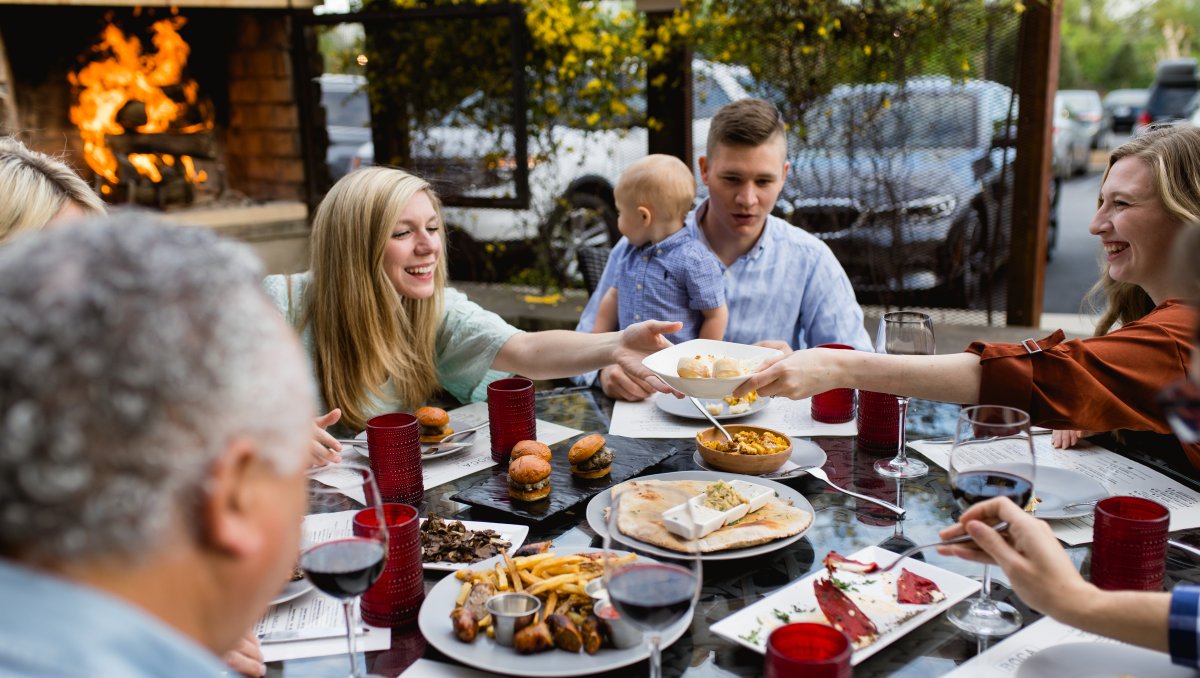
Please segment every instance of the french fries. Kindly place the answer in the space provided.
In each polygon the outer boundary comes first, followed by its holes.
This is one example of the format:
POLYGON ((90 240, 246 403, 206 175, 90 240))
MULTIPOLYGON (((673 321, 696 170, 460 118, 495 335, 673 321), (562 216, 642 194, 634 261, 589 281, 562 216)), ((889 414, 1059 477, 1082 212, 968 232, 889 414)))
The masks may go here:
MULTIPOLYGON (((538 617, 542 619, 556 612, 566 614, 579 624, 591 611, 591 599, 585 592, 585 584, 603 574, 603 558, 584 555, 557 555, 552 551, 529 556, 513 557, 502 550, 502 560, 492 567, 475 570, 463 568, 454 575, 462 584, 455 605, 465 604, 473 584, 484 582, 491 584, 497 592, 522 591, 538 597, 543 601, 543 609, 538 617)), ((490 617, 478 622, 479 628, 491 632, 490 617)), ((627 554, 616 559, 620 564, 635 559, 637 555, 627 554)))

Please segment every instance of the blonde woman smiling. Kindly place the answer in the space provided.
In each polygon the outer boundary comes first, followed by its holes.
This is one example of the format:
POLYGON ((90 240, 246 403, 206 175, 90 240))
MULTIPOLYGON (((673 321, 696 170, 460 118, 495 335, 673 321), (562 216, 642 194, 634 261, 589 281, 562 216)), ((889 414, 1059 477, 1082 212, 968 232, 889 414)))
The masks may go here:
POLYGON ((680 329, 678 323, 645 321, 618 333, 590 334, 571 331, 522 332, 447 286, 441 202, 426 181, 401 170, 379 167, 356 171, 338 181, 318 208, 313 222, 311 271, 302 274, 269 276, 264 283, 268 294, 297 330, 310 356, 321 400, 320 409, 335 408, 318 418, 312 454, 319 460, 337 460, 340 446, 324 428, 337 424, 348 431, 362 430, 370 417, 385 412, 417 409, 441 389, 463 402, 484 399, 486 385, 503 373, 517 373, 537 380, 570 376, 614 364, 645 380, 653 375, 639 363, 644 356, 670 345, 661 335, 680 329))

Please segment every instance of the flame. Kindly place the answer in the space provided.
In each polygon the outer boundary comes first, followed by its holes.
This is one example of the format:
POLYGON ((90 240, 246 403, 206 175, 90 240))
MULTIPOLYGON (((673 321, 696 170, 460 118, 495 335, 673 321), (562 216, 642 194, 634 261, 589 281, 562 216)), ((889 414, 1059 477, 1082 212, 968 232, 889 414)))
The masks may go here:
MULTIPOLYGON (((199 86, 193 79, 182 79, 191 49, 178 32, 187 22, 180 15, 154 22, 151 29, 155 53, 143 53, 141 42, 136 36, 126 36, 122 30, 111 23, 103 30, 100 41, 91 50, 100 57, 67 78, 79 91, 78 101, 70 108, 70 120, 79 128, 84 144, 84 156, 92 169, 111 183, 119 183, 117 158, 106 142, 106 136, 123 134, 127 132, 117 121, 117 115, 129 101, 139 101, 144 105, 147 121, 135 130, 140 133, 151 134, 169 132, 187 134, 213 129, 212 119, 178 128, 171 127, 198 100, 199 86), (169 86, 183 93, 184 102, 173 100, 165 90, 169 86)), ((155 182, 162 181, 162 167, 174 167, 176 160, 171 155, 129 154, 128 161, 139 173, 155 182)), ((195 172, 193 158, 180 156, 188 180, 198 184, 206 179, 205 172, 195 172)))

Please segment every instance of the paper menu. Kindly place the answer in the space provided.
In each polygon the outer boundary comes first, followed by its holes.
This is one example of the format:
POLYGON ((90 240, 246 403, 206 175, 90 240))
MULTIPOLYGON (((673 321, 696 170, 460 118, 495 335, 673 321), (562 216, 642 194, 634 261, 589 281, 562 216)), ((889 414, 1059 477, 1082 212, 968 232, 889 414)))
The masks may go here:
MULTIPOLYGON (((688 420, 672 415, 658 408, 650 398, 640 402, 615 401, 609 434, 638 438, 661 438, 666 439, 693 438, 698 431, 712 426, 704 419, 688 420)), ((811 418, 811 399, 793 400, 785 398, 773 398, 770 406, 758 412, 737 419, 723 420, 722 424, 745 424, 774 429, 795 437, 828 436, 852 436, 858 434, 855 420, 839 424, 828 424, 817 422, 811 418)))
MULTIPOLYGON (((342 633, 331 637, 289 642, 265 643, 261 646, 265 662, 340 654, 346 654, 348 650, 342 601, 314 590, 297 599, 271 607, 263 617, 259 619, 254 628, 255 634, 306 629, 337 629, 342 633)), ((391 644, 391 629, 370 627, 368 633, 357 637, 357 647, 359 651, 372 651, 388 649, 391 644)))
MULTIPOLYGON (((1170 529, 1174 531, 1200 527, 1200 494, 1153 469, 1097 445, 1085 444, 1065 450, 1052 447, 1050 436, 1033 436, 1037 465, 1063 468, 1079 472, 1095 479, 1107 488, 1110 494, 1138 496, 1156 501, 1171 509, 1170 529)), ((1089 515, 1079 518, 1048 521, 1056 536, 1072 546, 1090 543, 1092 539, 1093 518, 1089 515)), ((1009 439, 974 445, 971 453, 975 458, 994 461, 1019 460, 1021 441, 1009 439)), ((914 441, 909 445, 940 467, 948 468, 952 445, 914 441)))
POLYGON ((1063 624, 1049 617, 1044 617, 964 663, 955 670, 945 675, 944 678, 1010 678, 1017 676, 1023 663, 1041 650, 1065 644, 1086 642, 1119 645, 1118 641, 1100 636, 1063 624))

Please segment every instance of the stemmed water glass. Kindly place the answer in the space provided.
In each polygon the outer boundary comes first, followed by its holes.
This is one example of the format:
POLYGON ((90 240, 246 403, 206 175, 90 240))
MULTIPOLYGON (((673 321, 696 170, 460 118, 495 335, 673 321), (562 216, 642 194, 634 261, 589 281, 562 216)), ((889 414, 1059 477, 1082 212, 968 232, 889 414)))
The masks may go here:
POLYGON ((345 618, 352 678, 375 678, 359 672, 357 660, 356 629, 362 625, 357 621, 356 604, 359 597, 373 585, 383 572, 388 552, 388 534, 382 508, 383 502, 370 467, 357 464, 342 463, 315 469, 309 474, 309 514, 345 514, 343 520, 322 521, 312 538, 307 535, 300 559, 300 567, 310 581, 322 592, 341 600, 345 618), (354 521, 354 517, 364 511, 374 511, 376 520, 354 521), (313 475, 320 475, 323 480, 317 480, 313 475))
POLYGON ((662 526, 662 512, 689 501, 690 497, 677 489, 668 487, 655 487, 652 493, 657 499, 648 501, 634 489, 614 495, 604 540, 604 581, 609 599, 622 619, 643 630, 650 648, 650 678, 661 678, 661 645, 663 631, 690 615, 698 597, 702 575, 700 556, 696 540, 672 540, 681 551, 669 551, 651 546, 637 538, 625 536, 622 532, 622 524, 629 533, 638 529, 661 530, 658 535, 669 535, 662 526))
MULTIPOLYGON (((897 355, 931 355, 935 353, 935 342, 931 318, 927 314, 915 312, 889 312, 881 318, 877 335, 876 352, 897 355)), ((908 458, 906 444, 906 417, 908 398, 904 396, 897 396, 898 406, 898 453, 894 458, 875 462, 875 469, 879 474, 894 478, 916 478, 928 474, 928 468, 926 464, 918 460, 908 458)))
MULTIPOLYGON (((1036 465, 1028 414, 1019 409, 1001 406, 983 405, 964 408, 958 418, 954 446, 950 453, 949 478, 954 496, 964 508, 994 497, 1007 497, 1023 508, 1028 504, 1033 494, 1036 465), (995 441, 993 437, 1003 437, 1004 441, 995 441)), ((1014 632, 1021 627, 1021 616, 1018 610, 1004 601, 992 601, 990 567, 985 563, 980 596, 956 605, 947 613, 950 621, 967 632, 982 636, 1001 636, 1014 632)))

